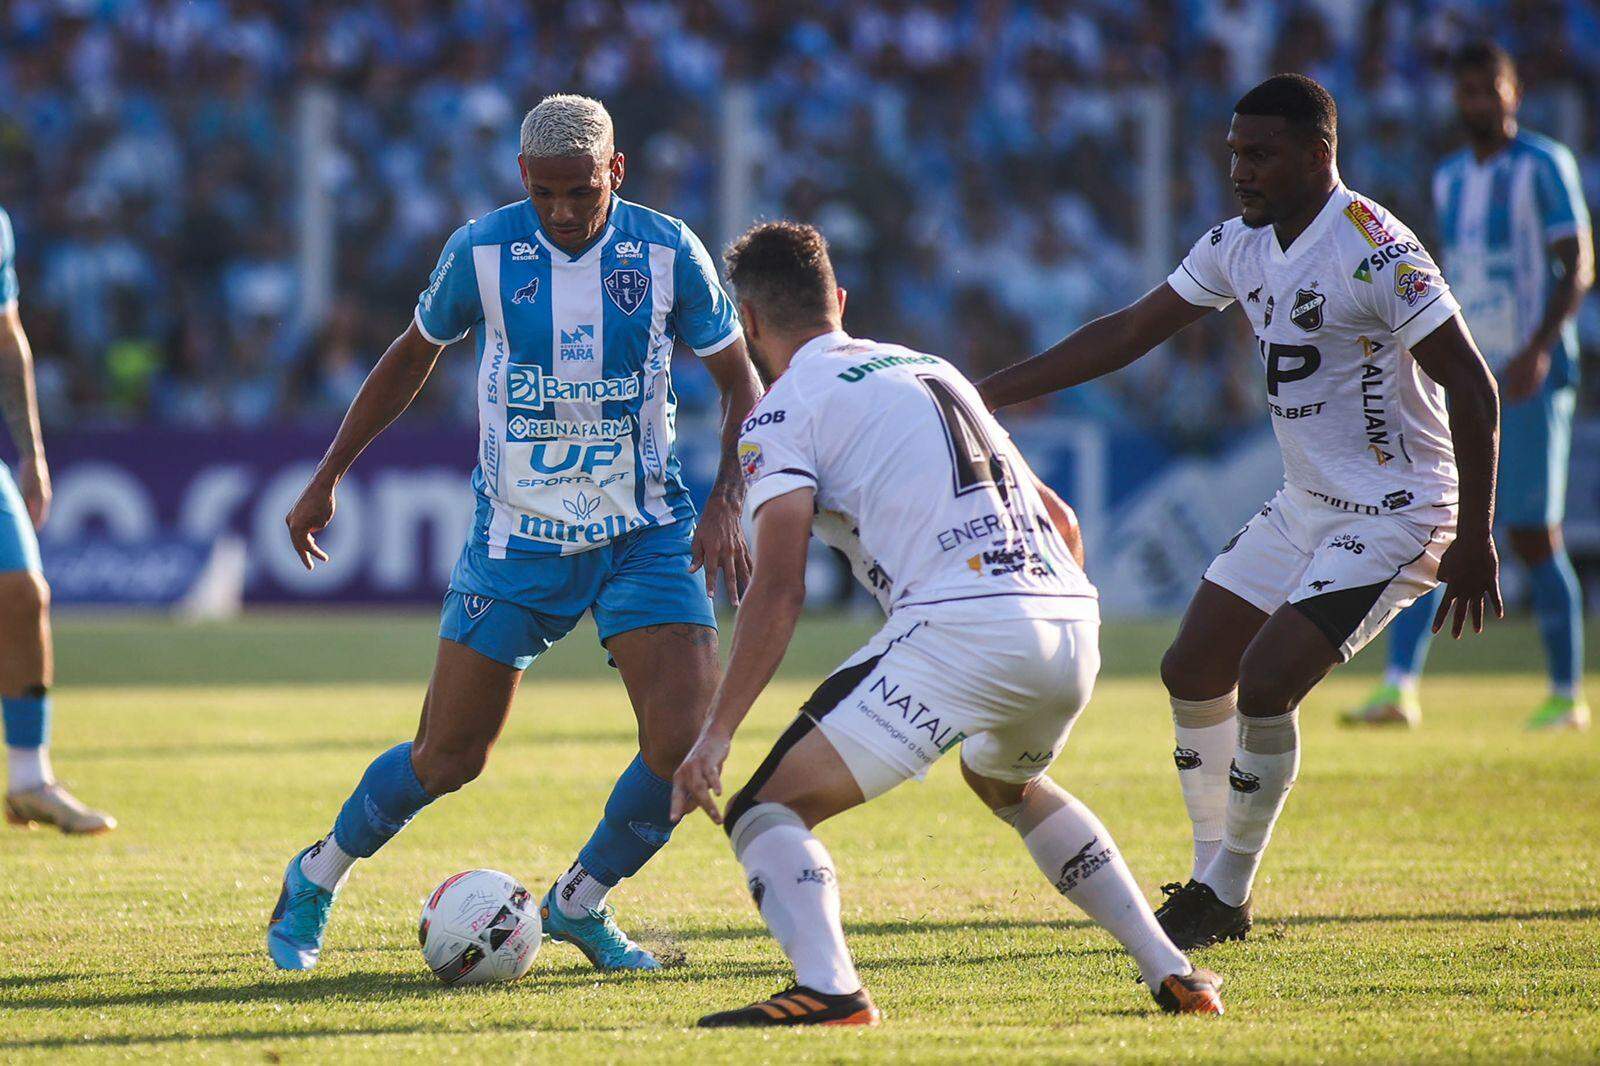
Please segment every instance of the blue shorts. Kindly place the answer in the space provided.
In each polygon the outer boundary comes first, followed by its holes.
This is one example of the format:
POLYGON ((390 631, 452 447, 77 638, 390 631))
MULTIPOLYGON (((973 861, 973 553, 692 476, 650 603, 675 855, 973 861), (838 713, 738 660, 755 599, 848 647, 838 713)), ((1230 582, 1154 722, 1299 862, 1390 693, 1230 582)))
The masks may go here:
POLYGON ((29 571, 38 572, 42 570, 37 537, 21 496, 8 468, 0 463, 0 572, 15 571, 29 571))
POLYGON ((616 635, 650 625, 684 623, 717 627, 703 573, 689 573, 694 522, 681 521, 624 534, 604 546, 574 555, 522 555, 490 560, 484 546, 469 540, 456 563, 442 611, 439 637, 460 643, 489 658, 521 670, 575 627, 587 610, 592 612, 602 644, 616 635))
POLYGON ((1540 528, 1559 525, 1564 518, 1575 394, 1574 386, 1547 389, 1529 400, 1504 406, 1501 412, 1501 444, 1498 475, 1497 521, 1511 528, 1540 528))

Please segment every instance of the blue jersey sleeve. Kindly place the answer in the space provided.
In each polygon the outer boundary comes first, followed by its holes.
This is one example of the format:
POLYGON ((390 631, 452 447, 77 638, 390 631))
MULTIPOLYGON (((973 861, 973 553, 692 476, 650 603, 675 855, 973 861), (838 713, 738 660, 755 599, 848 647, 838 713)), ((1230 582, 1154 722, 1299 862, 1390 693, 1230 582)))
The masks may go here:
POLYGON ((707 357, 725 348, 743 334, 734 303, 719 281, 716 269, 709 254, 699 239, 688 227, 684 225, 674 265, 675 320, 679 337, 701 357, 707 357))
POLYGON ((1552 240, 1590 229, 1590 220, 1575 161, 1570 151, 1562 146, 1556 145, 1538 160, 1535 169, 1536 194, 1546 239, 1552 240))
POLYGON ((16 301, 19 295, 19 288, 15 265, 15 242, 10 217, 0 208, 0 307, 8 306, 16 301))
POLYGON ((461 340, 483 316, 469 231, 470 223, 456 230, 447 241, 427 287, 419 296, 415 317, 420 330, 429 341, 442 345, 461 340))

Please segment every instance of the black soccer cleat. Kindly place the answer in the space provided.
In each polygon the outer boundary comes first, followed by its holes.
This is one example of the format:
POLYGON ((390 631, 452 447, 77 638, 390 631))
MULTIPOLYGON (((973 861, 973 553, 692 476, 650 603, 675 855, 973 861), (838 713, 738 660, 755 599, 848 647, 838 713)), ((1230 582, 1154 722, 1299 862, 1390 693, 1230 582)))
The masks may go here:
POLYGON ((816 991, 801 985, 795 985, 770 998, 739 1009, 709 1014, 699 1019, 698 1027, 737 1027, 815 1025, 852 1026, 877 1026, 883 1016, 864 988, 849 994, 832 994, 816 991))
POLYGON ((1250 899, 1236 908, 1223 903, 1209 886, 1191 879, 1186 885, 1173 883, 1161 886, 1167 899, 1154 913, 1163 930, 1180 950, 1189 951, 1211 946, 1225 941, 1245 939, 1253 924, 1250 899))
POLYGON ((1188 975, 1169 975, 1153 993, 1155 1000, 1164 1012, 1176 1014, 1204 1014, 1221 1015, 1225 1013, 1220 993, 1224 978, 1211 971, 1194 967, 1188 975))

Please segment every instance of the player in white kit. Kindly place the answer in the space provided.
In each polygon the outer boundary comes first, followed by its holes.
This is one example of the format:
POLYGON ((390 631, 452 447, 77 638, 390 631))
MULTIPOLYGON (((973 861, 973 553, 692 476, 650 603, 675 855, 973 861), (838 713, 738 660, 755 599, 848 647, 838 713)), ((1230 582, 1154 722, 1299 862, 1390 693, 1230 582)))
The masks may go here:
POLYGON ((754 577, 737 619, 730 662, 699 739, 674 778, 673 818, 700 806, 726 827, 759 910, 795 967, 797 984, 765 1001, 700 1019, 703 1026, 877 1023, 880 1016, 845 947, 834 864, 811 827, 926 772, 941 755, 959 746, 963 775, 976 794, 1019 834, 1047 879, 1123 942, 1161 1007, 1172 1012, 1221 1014, 1220 977, 1194 968, 1161 929, 1106 829, 1089 810, 1044 775, 1089 696, 1099 666, 1097 593, 1081 569, 1081 544, 1074 515, 1033 473, 968 381, 942 358, 846 335, 840 326, 844 304, 821 235, 809 226, 776 221, 754 227, 726 256, 752 353, 774 385, 743 424, 739 456, 748 485, 746 511, 755 529, 754 577), (723 816, 713 799, 734 732, 783 659, 804 599, 807 544, 812 531, 843 552, 889 616, 881 632, 821 685, 723 816))
POLYGON ((1171 885, 1158 917, 1180 948, 1243 938, 1251 926, 1250 887, 1299 766, 1298 705, 1315 683, 1374 637, 1399 610, 1443 581, 1447 586, 1433 628, 1453 613, 1457 637, 1468 614, 1479 631, 1485 610, 1501 611, 1492 529, 1498 412, 1495 384, 1438 269, 1411 231, 1381 207, 1342 185, 1336 168, 1336 107, 1324 88, 1300 74, 1271 77, 1238 101, 1229 135, 1232 179, 1243 213, 1204 234, 1168 280, 1127 308, 1088 324, 1040 356, 998 373, 978 386, 992 409, 1081 383, 1125 366, 1208 312, 1237 302, 1250 321, 1265 376, 1266 405, 1283 454, 1286 484, 1234 537, 1211 564, 1161 665, 1177 732, 1175 760, 1193 829, 1194 865, 1187 885, 1171 885))

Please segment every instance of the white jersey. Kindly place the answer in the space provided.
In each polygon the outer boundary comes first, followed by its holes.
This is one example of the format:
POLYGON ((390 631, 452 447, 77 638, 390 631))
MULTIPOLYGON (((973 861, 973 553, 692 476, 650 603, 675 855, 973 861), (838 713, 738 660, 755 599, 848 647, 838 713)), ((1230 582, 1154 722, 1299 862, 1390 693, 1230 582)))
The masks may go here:
POLYGON ((1340 184, 1312 223, 1284 251, 1272 226, 1250 228, 1237 216, 1202 236, 1167 283, 1189 303, 1222 309, 1237 300, 1249 319, 1265 371, 1268 408, 1284 460, 1286 482, 1341 510, 1367 514, 1403 513, 1427 525, 1449 520, 1457 505, 1457 473, 1442 388, 1419 369, 1408 349, 1457 313, 1459 306, 1429 255, 1411 231, 1384 209, 1340 184))
POLYGON ((945 360, 902 347, 853 338, 840 331, 814 338, 802 347, 744 424, 738 453, 747 485, 746 513, 752 517, 763 503, 798 489, 814 488, 817 535, 849 557, 855 574, 887 611, 989 599, 997 614, 1012 607, 1018 615, 1064 619, 1098 619, 1097 594, 1048 519, 1023 459, 1004 429, 988 413, 972 384, 945 360))

